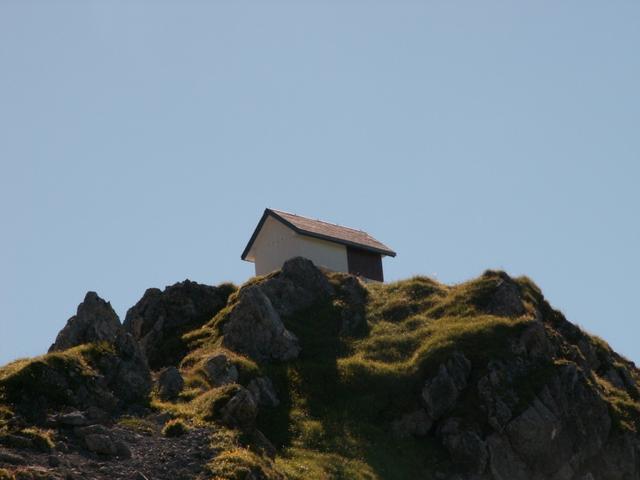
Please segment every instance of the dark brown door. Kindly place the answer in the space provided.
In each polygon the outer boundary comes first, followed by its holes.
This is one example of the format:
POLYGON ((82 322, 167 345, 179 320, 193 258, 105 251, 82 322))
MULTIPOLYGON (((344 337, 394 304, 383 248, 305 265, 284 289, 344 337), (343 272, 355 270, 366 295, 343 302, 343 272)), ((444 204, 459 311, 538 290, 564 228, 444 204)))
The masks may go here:
POLYGON ((382 282, 383 280, 382 259, 380 254, 349 246, 347 250, 348 263, 349 273, 382 282))

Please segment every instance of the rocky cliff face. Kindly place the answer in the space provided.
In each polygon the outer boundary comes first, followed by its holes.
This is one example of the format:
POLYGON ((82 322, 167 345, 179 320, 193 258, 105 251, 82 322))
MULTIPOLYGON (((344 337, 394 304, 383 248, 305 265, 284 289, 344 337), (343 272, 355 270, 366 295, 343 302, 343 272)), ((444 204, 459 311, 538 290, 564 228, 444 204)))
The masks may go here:
POLYGON ((301 257, 287 262, 282 271, 253 279, 238 290, 231 286, 210 287, 186 281, 163 290, 149 289, 121 323, 107 302, 90 292, 44 357, 17 361, 0 369, 0 478, 297 479, 310 478, 488 480, 524 479, 585 480, 640 480, 640 374, 633 363, 614 353, 606 343, 582 331, 549 306, 538 288, 527 278, 514 279, 501 272, 487 272, 481 278, 451 287, 420 277, 385 285, 364 285, 349 275, 324 273, 301 257))

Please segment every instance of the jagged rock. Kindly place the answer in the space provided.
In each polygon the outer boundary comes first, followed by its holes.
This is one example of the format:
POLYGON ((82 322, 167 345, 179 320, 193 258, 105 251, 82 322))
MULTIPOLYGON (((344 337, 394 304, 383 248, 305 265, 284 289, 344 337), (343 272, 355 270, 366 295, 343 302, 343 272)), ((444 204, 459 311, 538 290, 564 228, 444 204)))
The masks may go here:
POLYGON ((251 380, 248 385, 247 388, 254 397, 256 403, 260 406, 274 407, 278 406, 280 402, 271 381, 268 377, 258 377, 251 380))
POLYGON ((83 438, 89 435, 99 435, 110 436, 111 432, 108 428, 103 425, 97 424, 93 424, 95 425, 91 425, 84 427, 80 427, 74 428, 74 434, 79 437, 83 438))
POLYGON ((576 344, 583 356, 585 360, 587 368, 596 371, 600 369, 600 361, 597 353, 591 342, 585 336, 579 339, 576 344))
POLYGON ((637 437, 627 432, 626 434, 610 438, 607 443, 599 454, 593 457, 584 465, 583 469, 585 476, 590 475, 592 480, 607 479, 625 480, 628 479, 637 479, 639 475, 640 465, 640 442, 637 437))
POLYGON ((178 369, 172 366, 165 369, 159 375, 157 383, 158 394, 162 400, 167 400, 175 399, 183 389, 184 385, 184 380, 178 369))
POLYGON ((109 302, 102 299, 94 292, 89 291, 86 295, 82 303, 78 306, 76 315, 70 318, 65 326, 58 334, 54 343, 49 347, 49 352, 64 350, 82 344, 102 341, 113 342, 122 328, 118 317, 109 302))
POLYGON ((502 363, 490 361, 487 367, 488 373, 479 379, 477 386, 478 395, 486 413, 488 423, 496 431, 501 432, 511 419, 513 415, 510 405, 517 405, 519 400, 516 393, 513 389, 505 387, 511 383, 511 379, 509 373, 502 363))
POLYGON ((227 354, 223 352, 219 352, 206 359, 203 365, 203 369, 211 385, 215 387, 235 383, 238 381, 239 375, 238 369, 230 360, 227 354))
MULTIPOLYGON (((118 318, 110 304, 99 297, 93 292, 89 292, 82 303, 78 306, 77 314, 68 321, 66 326, 59 333, 50 351, 63 350, 86 343, 107 342, 113 345, 113 350, 104 349, 89 360, 98 375, 83 380, 72 371, 56 367, 54 363, 34 368, 39 382, 49 385, 48 390, 52 392, 69 392, 62 395, 58 393, 51 395, 57 398, 67 397, 65 401, 69 406, 85 409, 95 407, 109 411, 119 406, 145 402, 151 387, 151 377, 145 357, 134 338, 123 330, 118 318)), ((46 408, 46 398, 42 397, 43 405, 29 405, 34 415, 43 415, 46 408)))
POLYGON ((561 367, 559 374, 548 383, 525 411, 509 423, 505 429, 510 444, 514 451, 533 471, 546 476, 560 475, 566 471, 567 465, 580 465, 600 451, 607 440, 611 427, 611 421, 606 403, 590 385, 583 373, 572 364, 561 367))
POLYGON ((521 353, 533 359, 547 359, 554 353, 554 348, 549 339, 546 333, 544 325, 541 321, 536 321, 526 328, 519 339, 519 343, 522 348, 521 353))
POLYGON ((527 466, 517 455, 511 447, 507 438, 503 435, 493 434, 487 438, 486 443, 489 451, 490 459, 490 470, 495 480, 530 480, 534 478, 532 473, 527 466))
POLYGON ((497 276, 497 281, 495 287, 488 293, 479 298, 476 303, 480 311, 492 315, 513 317, 523 315, 525 310, 519 285, 508 275, 503 272, 487 272, 483 277, 490 277, 497 276))
POLYGON ((87 449, 95 453, 106 455, 117 455, 117 450, 116 445, 108 435, 95 433, 97 434, 91 434, 84 436, 84 442, 87 449))
POLYGON ((455 465, 467 474, 482 474, 486 469, 489 457, 489 453, 485 443, 475 431, 461 429, 458 419, 448 419, 440 429, 440 433, 444 446, 448 451, 455 465))
POLYGON ((227 284, 217 287, 209 286, 186 280, 167 287, 162 291, 156 288, 148 289, 140 300, 127 311, 123 327, 138 340, 151 367, 155 369, 179 363, 188 350, 181 339, 182 333, 199 327, 212 318, 226 303, 228 297, 236 287, 227 284))
POLYGON ((279 360, 289 360, 297 357, 300 351, 299 341, 295 335, 286 329, 279 315, 273 306, 269 298, 257 284, 242 289, 239 293, 236 304, 223 327, 223 346, 244 354, 258 361, 279 360))
POLYGON ((236 301, 222 325, 223 345, 261 362, 275 360, 285 361, 296 358, 300 351, 299 342, 295 335, 285 328, 282 318, 309 307, 321 301, 328 300, 333 292, 333 288, 325 275, 310 260, 300 257, 295 257, 285 262, 280 271, 258 282, 244 287, 239 291, 236 301))
POLYGON ((325 274, 314 265, 312 261, 302 257, 296 257, 286 261, 281 270, 273 276, 261 282, 259 286, 267 296, 275 309, 280 315, 288 316, 299 310, 312 306, 316 302, 328 299, 334 291, 325 274))
POLYGON ((422 390, 422 398, 425 404, 429 416, 434 419, 438 419, 453 407, 461 392, 466 386, 471 367, 469 360, 462 353, 456 352, 447 360, 446 364, 441 364, 436 375, 432 378, 427 380, 422 390))
POLYGON ((342 308, 341 311, 340 335, 345 336, 361 336, 366 334, 368 329, 366 319, 366 305, 368 297, 368 292, 361 282, 357 277, 349 275, 344 278, 340 283, 338 294, 342 308))
POLYGON ((150 393, 152 385, 151 375, 147 361, 140 347, 133 337, 128 333, 121 333, 116 339, 115 346, 117 354, 113 360, 113 364, 106 372, 115 372, 110 382, 114 392, 121 401, 126 404, 132 404, 144 402, 150 393))
POLYGON ((433 424, 433 419, 428 415, 424 409, 419 409, 415 411, 404 415, 399 419, 394 421, 391 426, 393 434, 398 438, 406 438, 412 436, 420 437, 427 435, 433 424))
POLYGON ((246 389, 241 387, 238 391, 226 404, 221 411, 221 419, 224 424, 228 426, 238 427, 246 429, 252 428, 256 419, 258 411, 257 404, 252 394, 246 389))
POLYGON ((52 417, 52 421, 62 426, 85 426, 89 424, 90 420, 86 417, 84 413, 79 411, 74 411, 69 413, 56 415, 52 417))

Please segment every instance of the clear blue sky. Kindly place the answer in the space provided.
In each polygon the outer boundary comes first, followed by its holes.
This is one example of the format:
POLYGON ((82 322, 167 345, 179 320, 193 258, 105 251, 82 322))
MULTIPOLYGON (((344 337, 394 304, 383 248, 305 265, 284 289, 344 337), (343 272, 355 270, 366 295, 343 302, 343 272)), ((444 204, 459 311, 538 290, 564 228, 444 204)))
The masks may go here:
POLYGON ((397 258, 385 260, 385 274, 391 280, 424 273, 449 283, 464 281, 491 267, 530 276, 570 319, 602 337, 633 360, 640 361, 638 299, 640 260, 640 3, 636 1, 578 1, 268 2, 0 1, 0 362, 44 352, 89 289, 110 300, 122 318, 148 287, 162 287, 188 278, 213 285, 228 280, 239 283, 251 276, 253 266, 238 258, 265 206, 270 206, 365 229, 399 252, 397 258))

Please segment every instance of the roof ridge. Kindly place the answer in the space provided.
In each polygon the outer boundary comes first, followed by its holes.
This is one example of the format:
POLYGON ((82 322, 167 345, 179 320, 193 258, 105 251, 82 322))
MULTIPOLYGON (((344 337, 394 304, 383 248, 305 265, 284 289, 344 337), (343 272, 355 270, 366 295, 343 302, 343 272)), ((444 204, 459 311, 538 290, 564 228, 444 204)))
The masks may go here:
POLYGON ((326 221, 321 219, 308 217, 303 215, 301 215, 291 212, 270 208, 268 210, 278 213, 282 213, 299 217, 309 220, 320 222, 327 224, 360 232, 365 234, 371 237, 369 233, 363 230, 356 228, 344 225, 326 221))

